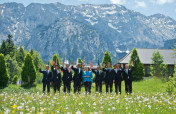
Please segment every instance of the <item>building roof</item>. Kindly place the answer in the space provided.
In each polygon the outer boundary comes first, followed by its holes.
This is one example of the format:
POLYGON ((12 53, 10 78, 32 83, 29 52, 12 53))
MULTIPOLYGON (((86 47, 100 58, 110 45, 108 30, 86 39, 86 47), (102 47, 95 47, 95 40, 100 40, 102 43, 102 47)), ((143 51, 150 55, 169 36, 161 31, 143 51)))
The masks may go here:
MULTIPOLYGON (((151 59, 152 55, 155 51, 159 51, 159 53, 163 56, 164 60, 164 64, 173 65, 176 63, 176 56, 174 56, 174 50, 170 49, 146 49, 138 48, 136 49, 138 53, 140 59, 143 64, 152 64, 152 60, 151 59)), ((122 63, 126 64, 130 62, 129 61, 131 56, 132 51, 130 52, 126 55, 117 61, 116 63, 122 63)))

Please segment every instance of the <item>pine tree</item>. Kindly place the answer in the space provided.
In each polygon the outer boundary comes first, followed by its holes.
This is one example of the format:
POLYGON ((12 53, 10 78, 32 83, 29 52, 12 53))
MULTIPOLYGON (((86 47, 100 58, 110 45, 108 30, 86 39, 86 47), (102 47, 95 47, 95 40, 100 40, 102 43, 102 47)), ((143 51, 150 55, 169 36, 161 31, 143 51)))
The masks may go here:
POLYGON ((60 67, 60 58, 58 54, 54 54, 52 59, 55 63, 57 59, 57 64, 59 69, 60 67))
POLYGON ((5 57, 7 54, 7 48, 8 50, 7 43, 5 41, 4 39, 0 48, 0 53, 4 54, 5 57))
POLYGON ((20 66, 21 67, 24 61, 25 53, 24 54, 24 49, 20 44, 19 50, 18 48, 16 56, 16 60, 18 64, 18 66, 20 66))
POLYGON ((163 64, 164 62, 163 58, 164 60, 163 56, 158 52, 160 51, 155 51, 157 52, 154 52, 151 59, 152 59, 152 65, 150 67, 151 71, 151 75, 154 76, 162 78, 160 77, 164 76, 164 72, 166 71, 166 66, 163 64))
POLYGON ((31 56, 32 54, 33 56, 34 51, 32 48, 30 51, 31 56))
POLYGON ((12 35, 9 34, 8 37, 7 41, 6 39, 7 45, 7 53, 10 54, 11 58, 12 57, 15 55, 15 51, 16 47, 15 47, 12 37, 13 39, 12 35))
MULTIPOLYGON (((104 62, 107 65, 108 62, 110 62, 112 66, 112 59, 110 53, 107 51, 104 53, 104 56, 102 61, 102 66, 104 62)), ((107 67, 107 66, 106 67, 107 67)))
POLYGON ((3 54, 0 54, 0 87, 4 87, 7 86, 9 79, 9 77, 6 66, 6 62, 3 54))
POLYGON ((134 68, 135 68, 133 72, 132 71, 133 79, 133 80, 138 81, 139 80, 143 80, 144 75, 145 75, 144 71, 144 67, 139 58, 136 48, 134 48, 132 52, 130 62, 129 60, 129 64, 131 67, 131 63, 133 60, 134 68))
POLYGON ((83 67, 83 62, 81 58, 78 58, 78 63, 82 64, 81 65, 81 70, 83 67))
POLYGON ((36 71, 35 67, 33 63, 32 57, 30 53, 27 53, 27 55, 25 57, 24 63, 22 67, 21 78, 22 76, 22 81, 27 84, 33 84, 35 82, 36 76, 36 71))
POLYGON ((5 58, 6 60, 8 73, 9 77, 11 73, 10 70, 10 61, 12 61, 12 77, 10 78, 12 78, 16 75, 20 77, 21 73, 21 69, 18 65, 17 60, 16 62, 16 57, 11 58, 11 57, 8 53, 5 58))

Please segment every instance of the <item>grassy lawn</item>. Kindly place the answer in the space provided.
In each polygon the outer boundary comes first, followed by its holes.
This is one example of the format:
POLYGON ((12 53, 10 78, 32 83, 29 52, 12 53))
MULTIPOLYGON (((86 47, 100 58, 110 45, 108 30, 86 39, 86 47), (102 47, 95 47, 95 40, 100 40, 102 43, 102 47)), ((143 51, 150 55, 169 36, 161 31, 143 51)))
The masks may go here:
MULTIPOLYGON (((159 79, 150 78, 152 79, 148 79, 141 81, 137 82, 133 82, 133 95, 126 95, 124 91, 125 90, 124 83, 122 83, 122 95, 120 96, 116 95, 115 93, 111 94, 105 94, 105 85, 103 85, 103 94, 95 94, 95 86, 93 82, 92 89, 92 95, 85 95, 84 91, 84 87, 82 87, 82 93, 78 95, 73 93, 73 84, 72 86, 72 90, 71 94, 66 94, 66 95, 62 92, 59 94, 53 94, 53 89, 50 94, 51 95, 46 94, 42 94, 42 84, 38 84, 31 87, 22 87, 15 85, 10 85, 10 86, 0 90, 0 113, 55 113, 74 114, 79 112, 88 114, 91 113, 98 113, 102 114, 107 113, 107 114, 125 113, 154 113, 152 114, 161 113, 166 113, 164 114, 172 113, 176 113, 176 102, 175 95, 168 95, 165 91, 165 87, 166 83, 159 79)), ((61 86, 61 91, 63 88, 61 86)))

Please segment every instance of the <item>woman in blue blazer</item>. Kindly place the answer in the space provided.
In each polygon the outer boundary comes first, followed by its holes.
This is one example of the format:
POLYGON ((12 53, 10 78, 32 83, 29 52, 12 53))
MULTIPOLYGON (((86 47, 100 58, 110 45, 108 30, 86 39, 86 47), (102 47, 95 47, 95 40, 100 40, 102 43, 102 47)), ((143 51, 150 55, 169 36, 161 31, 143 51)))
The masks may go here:
POLYGON ((92 79, 93 75, 92 77, 92 73, 93 72, 89 71, 89 67, 85 67, 85 71, 83 73, 83 77, 84 81, 83 81, 85 85, 85 90, 87 94, 87 92, 91 93, 91 87, 92 79))

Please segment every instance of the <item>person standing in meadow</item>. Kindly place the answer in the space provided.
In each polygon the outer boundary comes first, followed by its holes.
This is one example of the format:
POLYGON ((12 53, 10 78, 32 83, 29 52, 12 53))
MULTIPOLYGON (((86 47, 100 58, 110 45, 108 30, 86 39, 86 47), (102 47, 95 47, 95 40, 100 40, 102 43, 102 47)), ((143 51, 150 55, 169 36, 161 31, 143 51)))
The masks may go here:
POLYGON ((41 65, 39 65, 40 69, 39 70, 40 73, 43 73, 43 80, 42 78, 43 86, 43 93, 45 93, 46 85, 47 87, 47 91, 49 94, 50 90, 50 87, 52 79, 52 73, 49 69, 49 65, 46 65, 46 70, 41 70, 41 65))
POLYGON ((120 93, 121 95, 121 88, 122 74, 122 69, 120 69, 120 65, 119 64, 115 64, 117 65, 114 65, 114 71, 113 69, 114 73, 114 78, 113 82, 115 83, 115 90, 116 94, 120 93))
POLYGON ((83 72, 81 68, 81 64, 79 63, 78 63, 76 68, 73 67, 74 63, 74 60, 73 63, 71 67, 71 68, 74 72, 73 80, 74 82, 74 93, 78 92, 79 94, 81 92, 81 88, 82 78, 83 72))
POLYGON ((112 89, 113 85, 114 73, 114 72, 112 68, 111 67, 111 63, 109 62, 108 61, 107 68, 105 68, 105 63, 103 63, 103 71, 106 72, 105 80, 106 88, 106 93, 109 93, 109 86, 110 88, 110 93, 114 92, 113 91, 112 89))
POLYGON ((64 68, 64 63, 62 62, 61 70, 63 71, 63 77, 62 78, 64 86, 64 93, 66 93, 66 89, 68 93, 70 93, 71 85, 72 77, 72 73, 70 69, 69 68, 69 63, 66 63, 66 68, 64 68))
POLYGON ((52 78, 54 89, 54 93, 56 93, 56 89, 59 93, 60 92, 61 80, 61 74, 59 70, 58 71, 58 67, 57 62, 55 62, 53 60, 53 65, 51 67, 53 74, 53 78, 52 78), (55 64, 55 65, 54 67, 54 62, 55 64))
MULTIPOLYGON (((132 68, 130 69, 128 64, 125 65, 125 69, 121 70, 123 71, 123 75, 125 82, 125 90, 127 94, 130 93, 131 95, 132 91, 132 73, 134 69, 133 61, 131 62, 132 68)), ((123 69, 123 64, 122 67, 123 69)))
POLYGON ((94 70, 93 68, 93 64, 91 64, 92 70, 92 71, 95 75, 95 85, 96 87, 95 86, 96 90, 97 93, 99 88, 99 92, 102 93, 102 84, 104 84, 104 72, 100 70, 100 66, 97 66, 97 70, 94 70))
POLYGON ((85 87, 86 95, 88 92, 91 93, 91 89, 92 79, 93 75, 92 77, 92 73, 93 72, 89 71, 89 67, 87 66, 85 66, 85 71, 83 72, 83 76, 85 87))

